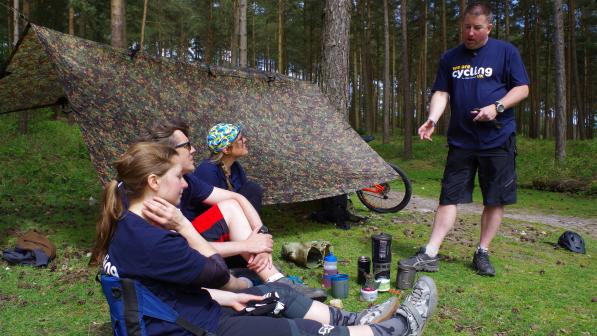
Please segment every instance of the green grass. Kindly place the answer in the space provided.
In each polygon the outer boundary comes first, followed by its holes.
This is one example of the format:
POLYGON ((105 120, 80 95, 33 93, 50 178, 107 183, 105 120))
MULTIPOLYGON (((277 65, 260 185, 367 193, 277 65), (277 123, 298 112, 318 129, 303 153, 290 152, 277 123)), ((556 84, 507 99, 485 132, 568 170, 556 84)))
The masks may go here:
MULTIPOLYGON (((16 134, 16 116, 0 116, 0 223, 0 248, 13 247, 16 233, 35 228, 48 235, 58 248, 58 256, 47 269, 12 266, 0 261, 0 335, 109 335, 109 314, 98 284, 94 281, 95 271, 86 266, 93 239, 97 202, 101 189, 77 126, 50 120, 48 111, 35 114, 28 135, 16 134)), ((492 258, 499 274, 493 279, 476 276, 468 265, 479 233, 478 216, 462 215, 454 231, 448 236, 442 249, 443 259, 441 271, 432 275, 441 293, 439 307, 427 330, 428 335, 593 335, 597 329, 595 302, 597 283, 595 263, 595 239, 585 236, 588 249, 586 256, 553 249, 552 244, 563 230, 542 225, 506 220, 494 242, 492 258)), ((356 310, 368 305, 357 300, 356 263, 358 255, 371 255, 371 235, 382 231, 392 234, 393 265, 392 272, 393 282, 396 275, 395 262, 412 254, 428 237, 432 220, 431 213, 404 212, 382 215, 368 213, 353 196, 358 212, 371 217, 367 223, 347 231, 336 230, 330 225, 315 223, 307 219, 313 204, 306 203, 289 206, 265 207, 263 219, 274 232, 276 258, 284 242, 323 239, 331 242, 340 261, 339 270, 350 274, 350 296, 344 302, 346 308, 356 310)), ((400 159, 401 139, 389 145, 372 144, 385 158, 400 165, 411 177, 416 194, 436 198, 446 152, 445 140, 437 136, 433 143, 414 141, 415 159, 400 159)), ((580 195, 552 193, 521 189, 519 208, 530 211, 597 218, 594 198, 580 195)), ((551 142, 519 139, 519 175, 522 183, 546 175, 557 176, 550 164, 553 148, 551 142)), ((574 158, 556 173, 564 179, 570 175, 595 180, 595 142, 569 142, 568 153, 574 158)), ((276 260, 288 274, 302 276, 309 285, 318 286, 322 270, 305 270, 281 260, 276 260)), ((390 295, 383 294, 378 302, 390 295)))

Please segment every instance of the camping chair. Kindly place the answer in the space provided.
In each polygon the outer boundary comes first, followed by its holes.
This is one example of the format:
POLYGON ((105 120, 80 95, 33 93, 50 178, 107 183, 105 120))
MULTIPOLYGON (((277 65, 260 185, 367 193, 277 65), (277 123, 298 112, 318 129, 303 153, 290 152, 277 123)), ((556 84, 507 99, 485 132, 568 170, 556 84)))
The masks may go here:
POLYGON ((98 274, 97 281, 101 283, 102 289, 109 305, 112 328, 115 336, 147 336, 144 318, 146 316, 174 323, 191 333, 198 336, 216 336, 192 324, 188 321, 180 317, 176 311, 166 304, 138 281, 130 279, 118 278, 104 274, 98 274))

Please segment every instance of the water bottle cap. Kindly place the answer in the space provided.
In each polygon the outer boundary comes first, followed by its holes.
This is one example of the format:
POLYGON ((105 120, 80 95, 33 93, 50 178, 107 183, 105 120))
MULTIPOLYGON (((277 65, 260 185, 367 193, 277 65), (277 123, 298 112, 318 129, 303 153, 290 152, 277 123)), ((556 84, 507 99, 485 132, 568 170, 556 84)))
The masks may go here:
POLYGON ((324 257, 324 262, 337 262, 337 260, 336 255, 335 257, 331 251, 330 251, 328 255, 324 257))

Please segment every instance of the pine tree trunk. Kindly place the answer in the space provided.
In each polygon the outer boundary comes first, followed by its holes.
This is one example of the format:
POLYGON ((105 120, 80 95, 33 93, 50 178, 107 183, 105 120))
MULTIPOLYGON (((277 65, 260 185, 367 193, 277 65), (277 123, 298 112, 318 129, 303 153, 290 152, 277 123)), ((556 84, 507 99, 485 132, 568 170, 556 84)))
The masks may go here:
POLYGON ((573 96, 572 87, 573 89, 572 80, 572 50, 570 47, 572 44, 573 27, 572 22, 574 22, 573 13, 574 12, 569 9, 573 8, 573 0, 568 0, 568 18, 567 22, 568 24, 566 32, 567 36, 566 55, 565 59, 566 69, 566 86, 567 98, 566 102, 567 104, 566 108, 567 116, 567 134, 567 139, 574 139, 575 137, 574 122, 573 124, 574 116, 574 112, 572 94, 573 96))
POLYGON ((239 64, 240 67, 247 67, 247 0, 240 0, 239 7, 239 32, 240 36, 239 51, 240 55, 239 56, 240 59, 239 64))
POLYGON ((324 21, 322 41, 323 43, 322 73, 321 86, 323 92, 346 120, 348 122, 348 84, 349 62, 349 41, 350 21, 351 5, 349 0, 326 0, 324 12, 324 21))
POLYGON ((230 41, 231 59, 230 65, 234 66, 238 66, 239 44, 239 34, 240 30, 239 25, 239 19, 240 15, 239 10, 240 9, 239 4, 239 0, 232 0, 232 24, 233 22, 230 41))
POLYGON ((212 63, 213 43, 213 0, 208 0, 207 3, 207 40, 205 46, 205 63, 210 64, 212 63))
POLYGON ((15 9, 12 13, 13 23, 12 22, 13 34, 13 38, 12 43, 13 41, 13 46, 16 46, 20 37, 20 30, 19 15, 18 15, 20 8, 20 4, 19 0, 13 0, 13 5, 8 7, 12 7, 15 9))
POLYGON ((116 48, 126 48, 126 16, 125 14, 126 0, 111 0, 111 45, 116 48))
MULTIPOLYGON (((397 95, 395 91, 397 86, 396 75, 396 41, 395 26, 391 25, 390 33, 392 50, 391 55, 391 98, 390 131, 393 136, 396 125, 395 126, 396 116, 396 97, 397 95)), ((390 21, 394 23, 394 20, 390 21)))
POLYGON ((286 74, 285 55, 284 37, 285 31, 284 27, 285 23, 285 0, 278 0, 278 9, 277 32, 277 46, 278 54, 277 67, 277 71, 282 74, 286 74))
POLYGON ((6 12, 7 22, 7 38, 8 46, 11 47, 14 45, 14 24, 13 13, 11 9, 13 5, 13 0, 5 0, 7 1, 6 6, 7 14, 6 12))
MULTIPOLYGON (((25 110, 19 113, 18 130, 20 134, 26 134, 28 131, 28 124, 30 117, 31 110, 25 110)), ((22 26, 19 21, 19 15, 14 15, 15 23, 14 21, 15 29, 15 37, 16 42, 20 38, 21 32, 20 26, 22 26)), ((26 19, 29 19, 30 9, 28 0, 23 0, 23 14, 26 19)), ((14 4, 15 4, 15 13, 18 12, 18 0, 16 0, 14 4)))
POLYGON ((69 3, 68 12, 68 34, 70 35, 74 35, 75 33, 74 25, 74 20, 75 12, 72 3, 69 3))
POLYGON ((428 26, 427 22, 428 18, 428 5, 427 0, 423 0, 422 3, 424 7, 423 14, 423 27, 424 25, 423 34, 423 49, 421 63, 422 61, 421 74, 421 108, 420 119, 418 125, 422 124, 423 120, 425 120, 423 115, 426 113, 425 110, 427 103, 427 69, 428 47, 428 26))
POLYGON ((144 0, 143 14, 142 16, 140 38, 140 47, 142 51, 144 48, 144 43, 145 27, 147 15, 148 1, 149 0, 144 0))
POLYGON ((403 74, 402 79, 404 106, 403 105, 404 117, 404 150, 403 154, 405 158, 412 158, 412 134, 413 130, 412 121, 413 114, 410 105, 410 99, 411 101, 409 85, 408 44, 408 31, 407 0, 401 0, 401 7, 400 11, 401 15, 402 37, 402 62, 403 74))
POLYGON ((252 58, 252 62, 251 66, 257 68, 256 47, 256 31, 255 20, 256 14, 254 10, 256 5, 255 1, 252 2, 251 19, 251 32, 252 58))
POLYGON ((533 37, 534 27, 531 26, 531 22, 532 16, 531 9, 527 1, 527 8, 525 18, 525 33, 527 50, 528 62, 530 66, 530 79, 531 83, 530 88, 530 109, 529 118, 527 122, 527 135, 531 138, 537 138, 534 128, 535 124, 535 119, 537 108, 535 104, 536 100, 536 94, 537 82, 535 57, 535 51, 533 43, 533 37))
POLYGON ((564 44, 564 36, 563 17, 562 0, 554 0, 554 23, 555 27, 554 36, 555 67, 556 73, 555 83, 556 87, 555 106, 555 159, 558 164, 563 162, 566 156, 566 104, 566 94, 565 69, 564 44))
POLYGON ((540 29, 540 15, 539 8, 537 3, 535 3, 535 17, 533 47, 534 51, 534 55, 533 59, 535 75, 535 81, 533 85, 535 86, 533 100, 534 98, 534 103, 535 109, 533 112, 534 117, 533 122, 534 137, 539 139, 540 135, 540 94, 541 90, 540 86, 541 84, 539 71, 540 47, 539 39, 540 29))
POLYGON ((510 4, 510 0, 505 0, 503 1, 504 11, 504 20, 505 40, 508 41, 510 40, 510 7, 509 9, 510 4))
MULTIPOLYGON (((544 107, 543 130, 543 139, 546 139, 551 136, 552 132, 550 131, 551 109, 551 103, 550 99, 551 95, 550 90, 551 90, 550 83, 552 81, 551 76, 551 44, 547 42, 546 47, 547 49, 545 63, 545 78, 544 101, 544 107)), ((548 38, 550 34, 550 29, 548 26, 547 31, 548 38)))
POLYGON ((362 16, 363 14, 363 22, 365 22, 364 45, 362 52, 363 72, 363 82, 365 90, 363 99, 365 100, 364 108, 365 120, 365 125, 368 133, 373 133, 374 123, 373 125, 375 109, 373 86, 373 82, 371 36, 371 24, 370 5, 369 0, 362 1, 363 7, 362 16))
POLYGON ((464 16, 463 14, 465 10, 467 2, 466 0, 461 0, 460 3, 460 11, 459 22, 459 39, 461 39, 463 34, 463 26, 464 16))
POLYGON ((576 138, 584 139, 584 126, 582 96, 582 88, 580 84, 578 69, 578 63, 576 43, 576 19, 574 13, 576 8, 574 0, 569 0, 569 11, 570 43, 568 47, 570 50, 570 60, 572 73, 571 78, 574 85, 571 85, 571 94, 574 95, 574 100, 572 101, 575 105, 576 117, 577 122, 576 125, 576 138))
POLYGON ((383 96, 384 100, 383 107, 383 133, 382 142, 385 144, 389 143, 390 132, 389 128, 390 104, 390 95, 391 90, 390 77, 390 49, 389 32, 388 5, 387 0, 383 0, 384 14, 384 85, 383 96))

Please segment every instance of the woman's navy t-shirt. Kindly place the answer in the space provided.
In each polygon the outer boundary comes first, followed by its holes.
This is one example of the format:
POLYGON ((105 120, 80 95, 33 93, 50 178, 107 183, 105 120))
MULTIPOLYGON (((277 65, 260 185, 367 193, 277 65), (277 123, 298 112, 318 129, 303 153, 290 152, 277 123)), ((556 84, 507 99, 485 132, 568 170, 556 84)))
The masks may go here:
MULTIPOLYGON (((204 181, 210 185, 223 189, 228 189, 228 187, 225 174, 223 170, 219 165, 212 163, 209 159, 205 159, 195 170, 192 174, 204 181)), ((231 174, 230 178, 233 189, 230 191, 238 192, 247 181, 246 173, 240 164, 236 160, 231 166, 231 174)))
MULTIPOLYGON (((210 262, 207 258, 190 247, 185 239, 177 233, 159 228, 152 225, 134 213, 127 211, 121 220, 117 223, 117 227, 109 246, 108 253, 103 262, 103 268, 106 273, 117 277, 134 279, 138 280, 162 300, 180 314, 183 318, 200 327, 211 332, 215 332, 221 315, 221 307, 210 297, 209 293, 193 284, 203 269, 206 262, 210 262)), ((191 335, 173 323, 150 318, 146 318, 146 324, 148 335, 191 335)))
POLYGON ((453 146, 466 149, 486 149, 500 147, 516 129, 514 112, 511 108, 498 115, 496 119, 502 126, 497 128, 494 122, 473 122, 474 115, 470 113, 473 109, 487 106, 503 98, 513 87, 529 84, 529 79, 517 48, 506 42, 490 38, 484 47, 474 50, 467 49, 462 44, 457 47, 446 52, 441 59, 432 91, 447 91, 450 95, 451 114, 448 132, 448 143, 453 146))

